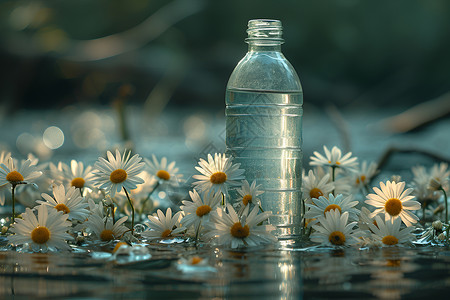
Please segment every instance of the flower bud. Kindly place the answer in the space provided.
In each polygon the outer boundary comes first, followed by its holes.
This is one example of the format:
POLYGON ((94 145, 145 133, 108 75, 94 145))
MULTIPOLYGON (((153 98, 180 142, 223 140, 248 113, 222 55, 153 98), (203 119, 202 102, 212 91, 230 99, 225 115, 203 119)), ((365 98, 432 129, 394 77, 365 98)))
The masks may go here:
POLYGON ((441 231, 443 227, 443 223, 439 220, 435 221, 432 224, 433 228, 438 231, 441 231))
POLYGON ((399 175, 392 175, 391 177, 391 181, 398 183, 402 180, 401 176, 399 175))

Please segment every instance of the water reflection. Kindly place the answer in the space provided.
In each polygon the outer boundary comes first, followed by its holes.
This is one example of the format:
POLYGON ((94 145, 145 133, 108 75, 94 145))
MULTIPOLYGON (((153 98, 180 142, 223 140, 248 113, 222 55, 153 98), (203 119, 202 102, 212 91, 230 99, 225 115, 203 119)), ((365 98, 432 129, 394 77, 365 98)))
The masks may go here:
POLYGON ((170 297, 207 298, 290 299, 327 299, 331 298, 354 299, 398 299, 430 294, 435 296, 447 290, 450 274, 450 261, 449 252, 436 248, 399 248, 365 249, 348 248, 337 250, 326 248, 316 248, 312 251, 288 251, 272 247, 235 251, 191 243, 177 244, 154 243, 146 246, 150 255, 147 259, 125 264, 109 259, 96 259, 89 252, 65 253, 21 253, 10 251, 0 251, 0 298, 17 297, 27 298, 92 297, 103 299, 130 297, 137 299, 144 299, 150 296, 160 298, 170 297), (201 257, 206 264, 196 269, 190 267, 188 272, 179 266, 193 257, 201 257))

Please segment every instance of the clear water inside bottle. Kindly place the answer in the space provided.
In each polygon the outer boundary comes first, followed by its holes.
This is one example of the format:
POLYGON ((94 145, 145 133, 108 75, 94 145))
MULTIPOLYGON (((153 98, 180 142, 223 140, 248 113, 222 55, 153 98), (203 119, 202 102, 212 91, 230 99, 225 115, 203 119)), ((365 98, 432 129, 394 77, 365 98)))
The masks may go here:
POLYGON ((226 96, 226 121, 227 135, 226 139, 227 153, 234 157, 234 162, 241 163, 241 168, 245 169, 245 177, 250 183, 254 180, 261 184, 265 193, 260 196, 264 210, 275 214, 270 221, 278 227, 276 234, 281 237, 299 234, 301 220, 301 181, 302 159, 302 117, 303 113, 302 102, 303 95, 301 91, 267 91, 244 89, 227 89, 226 96))

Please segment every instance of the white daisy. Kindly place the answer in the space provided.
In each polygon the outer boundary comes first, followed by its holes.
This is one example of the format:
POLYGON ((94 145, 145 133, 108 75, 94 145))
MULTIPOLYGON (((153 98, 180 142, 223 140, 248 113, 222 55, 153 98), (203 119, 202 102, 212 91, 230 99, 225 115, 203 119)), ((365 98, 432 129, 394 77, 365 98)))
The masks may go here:
POLYGON ((357 216, 360 212, 355 207, 358 203, 358 201, 352 201, 354 196, 350 195, 345 197, 341 194, 335 196, 330 193, 327 198, 321 195, 318 199, 312 199, 313 204, 305 204, 309 209, 305 214, 305 218, 311 219, 317 218, 321 216, 325 216, 326 213, 332 210, 337 210, 341 213, 347 212, 349 214, 350 220, 355 221, 357 220, 357 216))
POLYGON ((415 166, 411 168, 414 176, 412 182, 412 186, 413 190, 412 194, 416 196, 418 200, 426 206, 428 205, 430 201, 434 201, 438 200, 440 195, 433 190, 430 189, 430 183, 432 178, 424 166, 415 166))
POLYGON ((66 182, 66 175, 69 171, 69 169, 68 165, 62 162, 58 162, 57 166, 51 162, 50 161, 49 166, 50 175, 53 184, 58 184, 56 185, 62 184, 66 182))
MULTIPOLYGON (((340 194, 347 195, 351 194, 352 186, 351 182, 352 180, 351 176, 346 176, 342 174, 346 173, 341 169, 326 168, 327 170, 320 166, 316 166, 314 169, 314 173, 316 177, 322 178, 329 174, 329 183, 334 185, 334 194, 340 194), (332 178, 332 172, 335 172, 334 181, 332 178)), ((326 196, 329 194, 325 194, 325 198, 326 196)))
POLYGON ((182 224, 187 228, 194 226, 195 231, 198 232, 202 223, 204 223, 208 221, 210 217, 210 212, 214 211, 219 205, 222 199, 222 193, 215 193, 211 191, 203 193, 202 198, 195 189, 189 192, 190 197, 192 201, 188 201, 186 200, 182 201, 183 205, 179 208, 184 212, 185 215, 181 221, 182 224))
POLYGON ((86 188, 83 193, 84 196, 85 194, 86 199, 91 199, 96 203, 98 203, 105 199, 105 198, 110 197, 110 195, 106 195, 104 190, 102 190, 97 188, 89 189, 91 188, 86 188))
POLYGON ((53 186, 53 197, 45 193, 40 194, 46 201, 37 200, 37 203, 43 204, 51 207, 68 215, 68 220, 77 220, 83 222, 86 220, 90 212, 87 208, 89 206, 85 199, 86 198, 81 197, 80 192, 73 186, 66 190, 62 184, 58 186, 56 185, 53 186))
POLYGON ((325 156, 316 151, 312 152, 315 156, 310 157, 311 160, 310 165, 317 166, 328 166, 337 168, 341 168, 347 170, 355 170, 358 164, 357 161, 357 157, 351 157, 352 153, 350 152, 346 153, 343 157, 341 151, 338 147, 334 146, 331 151, 325 146, 324 147, 325 156))
POLYGON ((401 222, 399 218, 394 219, 392 223, 391 221, 384 222, 380 216, 375 216, 375 223, 368 224, 372 232, 373 232, 372 237, 375 241, 381 242, 385 246, 391 246, 410 242, 414 239, 414 235, 412 233, 415 229, 413 226, 404 228, 405 229, 400 230, 401 222))
POLYGON ((415 196, 408 195, 414 190, 411 188, 404 190, 405 186, 405 182, 401 182, 399 183, 387 181, 386 184, 380 182, 381 191, 377 186, 373 188, 376 194, 368 194, 365 203, 373 206, 377 209, 370 216, 374 216, 380 213, 384 213, 386 221, 400 217, 403 222, 409 227, 419 219, 416 215, 410 211, 419 210, 421 206, 419 202, 413 200, 415 196))
MULTIPOLYGON (((87 218, 88 220, 90 216, 94 214, 103 219, 107 216, 107 211, 106 213, 102 200, 101 202, 100 200, 98 204, 95 203, 93 199, 88 199, 89 211, 89 215, 87 218)), ((74 231, 84 231, 87 227, 87 222, 76 224, 73 228, 74 231)))
POLYGON ((448 164, 444 163, 442 163, 439 165, 435 164, 430 171, 430 179, 431 177, 429 184, 430 189, 434 190, 438 190, 442 189, 446 191, 450 190, 449 189, 449 182, 450 170, 446 170, 448 169, 448 164))
POLYGON ((130 231, 126 226, 122 225, 129 218, 126 216, 122 217, 113 224, 112 218, 101 218, 96 214, 92 214, 89 218, 85 223, 87 227, 91 230, 94 236, 99 240, 106 242, 121 238, 125 232, 130 231))
POLYGON ((335 209, 330 211, 326 212, 325 216, 323 215, 319 216, 318 219, 320 224, 312 226, 316 230, 311 235, 311 241, 319 243, 324 245, 335 246, 346 246, 355 244, 359 242, 357 238, 353 236, 355 231, 353 229, 357 222, 352 222, 347 225, 349 214, 348 216, 348 212, 341 213, 335 209))
POLYGON ((105 216, 105 211, 102 200, 101 202, 100 200, 98 204, 93 201, 95 200, 89 199, 88 198, 88 202, 90 214, 95 214, 101 218, 103 219, 105 216))
POLYGON ((193 178, 199 180, 192 184, 197 187, 203 192, 213 190, 215 193, 220 192, 227 196, 228 194, 228 187, 234 186, 238 186, 240 182, 244 178, 243 174, 245 170, 239 169, 240 163, 232 164, 232 159, 224 154, 217 154, 216 152, 214 158, 208 153, 208 162, 201 158, 199 162, 198 161, 199 167, 194 167, 203 175, 194 175, 193 178))
POLYGON ((154 153, 152 156, 152 161, 146 158, 143 158, 147 165, 149 173, 153 176, 158 180, 161 185, 166 183, 172 186, 178 186, 180 181, 183 176, 182 174, 178 174, 179 168, 175 167, 176 163, 177 162, 173 161, 167 165, 167 158, 163 157, 159 163, 154 153))
POLYGON ((87 166, 85 169, 83 162, 78 162, 75 160, 71 160, 70 169, 67 169, 65 175, 65 179, 69 182, 70 186, 80 189, 87 187, 92 188, 93 184, 92 180, 93 176, 92 170, 92 166, 87 166))
POLYGON ((182 257, 178 260, 176 264, 176 268, 180 271, 184 273, 199 273, 216 272, 217 270, 213 267, 209 265, 208 258, 204 258, 199 256, 192 256, 190 257, 182 257))
POLYGON ((312 170, 308 171, 308 176, 303 175, 302 188, 303 197, 305 198, 307 203, 311 204, 312 202, 311 200, 315 198, 317 199, 321 196, 326 196, 330 194, 334 189, 334 184, 330 180, 330 174, 323 174, 323 176, 316 176, 312 170))
POLYGON ((126 189, 129 191, 135 189, 138 184, 144 183, 144 180, 138 176, 142 171, 146 163, 141 162, 142 158, 137 154, 130 158, 131 151, 126 156, 126 150, 121 157, 119 150, 116 150, 116 157, 109 151, 107 152, 108 160, 101 157, 99 159, 94 166, 98 171, 94 172, 93 182, 101 189, 106 189, 113 198, 116 192, 120 192, 122 188, 126 189))
MULTIPOLYGON (((2 184, 4 185, 0 185, 0 205, 3 206, 5 202, 6 196, 6 194, 10 193, 10 189, 7 186, 7 184, 2 184)), ((11 157, 11 153, 9 152, 3 151, 1 152, 0 153, 0 169, 2 164, 6 164, 10 157, 11 157)))
POLYGON ((353 176, 353 182, 354 186, 361 189, 367 187, 371 180, 377 173, 378 172, 377 167, 377 163, 373 162, 372 161, 369 165, 367 161, 363 161, 360 167, 353 176))
POLYGON ((149 222, 146 222, 149 228, 149 230, 143 232, 142 236, 150 240, 155 239, 164 239, 171 238, 175 237, 186 230, 186 228, 180 225, 181 211, 177 212, 172 217, 172 212, 171 208, 167 208, 165 216, 162 211, 158 209, 157 216, 148 215, 149 222))
POLYGON ((256 185, 256 181, 253 181, 251 186, 247 180, 243 180, 242 183, 241 188, 237 189, 238 194, 241 196, 237 198, 235 205, 240 207, 238 214, 241 216, 246 207, 249 207, 249 204, 253 204, 262 208, 261 201, 261 199, 257 197, 264 193, 264 191, 260 190, 261 186, 262 185, 256 185))
POLYGON ((233 248, 237 248, 251 246, 257 246, 261 244, 277 243, 277 238, 270 233, 276 228, 272 225, 258 225, 268 219, 273 214, 270 212, 265 212, 258 214, 259 207, 255 206, 249 214, 244 213, 240 218, 232 206, 228 203, 227 207, 228 213, 219 207, 215 211, 211 216, 210 222, 206 224, 207 231, 204 236, 205 239, 214 239, 217 244, 233 248))
POLYGON ((16 219, 16 223, 12 225, 11 231, 16 234, 8 237, 8 240, 15 245, 21 245, 28 244, 34 252, 40 251, 45 252, 49 250, 54 251, 57 249, 70 249, 70 246, 65 241, 74 239, 67 232, 72 224, 67 221, 68 215, 65 215, 53 209, 48 210, 46 205, 39 205, 37 209, 38 216, 36 217, 33 211, 28 207, 22 215, 22 219, 16 219))
POLYGON ((9 152, 3 151, 1 152, 0 153, 0 164, 6 164, 6 163, 9 159, 11 157, 11 153, 9 152))
POLYGON ((41 176, 42 172, 37 170, 36 165, 33 165, 31 160, 26 160, 21 163, 18 169, 17 165, 11 157, 6 160, 6 164, 1 163, 0 168, 0 186, 4 185, 8 183, 13 184, 11 185, 16 185, 20 183, 26 183, 41 176))
POLYGON ((369 224, 373 224, 375 223, 375 219, 370 215, 372 214, 370 210, 365 207, 362 207, 361 210, 359 217, 358 226, 359 229, 365 231, 369 230, 369 224))
POLYGON ((182 257, 180 258, 177 263, 181 265, 196 266, 207 266, 208 264, 208 259, 203 258, 198 256, 193 256, 188 258, 182 257))

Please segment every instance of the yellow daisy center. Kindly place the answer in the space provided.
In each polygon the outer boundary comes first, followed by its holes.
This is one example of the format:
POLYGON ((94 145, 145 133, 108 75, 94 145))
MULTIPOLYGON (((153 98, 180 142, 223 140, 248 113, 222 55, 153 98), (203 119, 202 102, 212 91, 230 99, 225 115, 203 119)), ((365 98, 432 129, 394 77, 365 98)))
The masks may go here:
POLYGON ((6 177, 6 181, 7 180, 11 182, 20 182, 24 180, 24 178, 21 173, 20 173, 17 171, 13 171, 9 173, 8 173, 6 177))
POLYGON ((170 175, 167 171, 163 170, 159 170, 156 175, 158 177, 163 180, 167 181, 169 180, 171 176, 170 175))
POLYGON ((106 229, 102 231, 100 235, 100 239, 103 241, 110 241, 114 239, 114 235, 112 230, 106 229))
POLYGON ((57 211, 61 211, 65 214, 66 214, 70 213, 70 209, 64 204, 60 203, 62 204, 59 204, 54 207, 57 211))
POLYGON ((81 188, 80 189, 84 187, 85 181, 83 178, 79 177, 75 178, 71 181, 71 186, 73 186, 77 188, 81 188))
POLYGON ((214 184, 221 184, 227 181, 227 175, 223 172, 217 172, 213 174, 212 174, 210 178, 210 182, 214 184))
POLYGON ((327 206, 324 211, 324 216, 326 212, 336 209, 341 213, 341 209, 339 205, 333 204, 331 204, 327 206))
POLYGON ((402 203, 399 199, 395 198, 390 198, 392 199, 387 200, 385 204, 385 208, 386 212, 392 216, 396 216, 399 215, 402 210, 402 203))
POLYGON ((47 242, 50 238, 50 231, 44 226, 38 226, 40 227, 36 227, 31 233, 31 238, 35 244, 43 244, 47 242))
POLYGON ((340 231, 333 231, 329 236, 329 241, 331 244, 340 246, 344 244, 346 240, 345 235, 340 231))
POLYGON ((213 209, 208 205, 201 205, 203 206, 199 206, 196 210, 196 212, 197 216, 201 217, 209 213, 213 209))
POLYGON ((110 181, 116 184, 120 183, 126 180, 127 178, 127 173, 125 170, 121 169, 118 169, 114 171, 110 174, 110 181))
POLYGON ((311 198, 319 198, 319 197, 324 195, 322 191, 318 188, 314 188, 312 189, 311 189, 309 194, 311 198))
POLYGON ((121 247, 126 245, 128 244, 124 242, 120 242, 118 243, 117 243, 113 250, 113 254, 114 253, 121 247))
POLYGON ((364 175, 362 175, 356 178, 356 184, 364 183, 366 179, 366 176, 364 175))
POLYGON ((161 236, 162 238, 166 238, 170 236, 172 231, 173 230, 167 229, 166 230, 162 232, 161 236))
POLYGON ((244 196, 242 202, 243 200, 243 203, 245 206, 249 205, 247 204, 252 202, 252 195, 248 195, 250 194, 244 196))
POLYGON ((195 257, 192 257, 191 262, 192 265, 195 265, 200 263, 203 259, 197 256, 193 256, 195 257))
POLYGON ((386 245, 394 245, 398 244, 398 239, 394 236, 390 235, 386 235, 388 236, 383 237, 382 242, 383 243, 386 245))
POLYGON ((249 230, 249 226, 247 225, 246 225, 243 227, 240 222, 237 222, 231 227, 230 232, 232 236, 238 238, 242 238, 242 239, 248 236, 250 232, 249 230))

